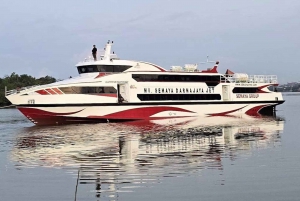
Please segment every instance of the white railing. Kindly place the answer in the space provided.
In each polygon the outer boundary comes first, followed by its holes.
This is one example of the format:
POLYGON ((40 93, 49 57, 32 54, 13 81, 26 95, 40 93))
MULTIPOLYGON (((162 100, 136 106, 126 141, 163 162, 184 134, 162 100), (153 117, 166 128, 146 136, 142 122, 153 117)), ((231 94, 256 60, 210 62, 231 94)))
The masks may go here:
POLYGON ((35 86, 31 86, 19 88, 11 90, 7 90, 7 87, 5 87, 5 96, 7 96, 20 93, 20 92, 24 92, 26 90, 30 89, 41 86, 39 85, 33 85, 35 86))
POLYGON ((235 83, 272 83, 276 84, 278 83, 277 76, 275 75, 249 75, 249 76, 245 74, 245 76, 235 76, 235 74, 231 75, 226 75, 225 73, 224 78, 222 75, 220 79, 222 83, 223 82, 228 83, 226 82, 235 83))
MULTIPOLYGON (((95 62, 94 58, 91 56, 86 57, 83 61, 78 62, 77 66, 80 65, 85 65, 83 64, 88 63, 95 62)), ((119 59, 116 54, 110 54, 110 58, 108 59, 113 60, 119 60, 119 59)), ((103 60, 105 56, 103 55, 105 54, 100 54, 100 55, 97 59, 97 61, 102 60, 103 60)))

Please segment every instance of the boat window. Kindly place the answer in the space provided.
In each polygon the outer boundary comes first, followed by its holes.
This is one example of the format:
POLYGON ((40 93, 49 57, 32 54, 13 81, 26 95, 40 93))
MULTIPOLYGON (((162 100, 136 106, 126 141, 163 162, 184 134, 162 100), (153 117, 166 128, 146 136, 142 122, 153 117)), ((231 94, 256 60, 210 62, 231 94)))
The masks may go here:
POLYGON ((258 93, 259 89, 255 87, 236 87, 231 91, 234 93, 258 93))
POLYGON ((137 81, 148 81, 146 82, 154 81, 177 82, 183 81, 186 82, 203 82, 210 81, 219 82, 220 80, 220 76, 200 75, 166 75, 158 74, 160 75, 150 74, 133 74, 132 77, 134 79, 137 81))
POLYGON ((80 66, 82 67, 78 67, 78 70, 79 74, 84 73, 98 72, 97 71, 97 67, 95 66, 80 66))
POLYGON ((117 91, 114 87, 110 87, 104 86, 106 87, 63 87, 59 88, 63 93, 68 94, 91 94, 108 93, 113 93, 113 94, 117 93, 117 91))
POLYGON ((221 100, 221 95, 219 94, 137 94, 137 97, 142 101, 161 101, 182 100, 221 100))
POLYGON ((209 86, 215 86, 219 84, 220 82, 220 76, 218 75, 175 75, 151 74, 132 74, 132 78, 138 82, 204 82, 209 86))
POLYGON ((77 67, 79 74, 85 73, 98 72, 123 72, 132 67, 133 66, 123 65, 88 65, 84 66, 79 66, 77 67))

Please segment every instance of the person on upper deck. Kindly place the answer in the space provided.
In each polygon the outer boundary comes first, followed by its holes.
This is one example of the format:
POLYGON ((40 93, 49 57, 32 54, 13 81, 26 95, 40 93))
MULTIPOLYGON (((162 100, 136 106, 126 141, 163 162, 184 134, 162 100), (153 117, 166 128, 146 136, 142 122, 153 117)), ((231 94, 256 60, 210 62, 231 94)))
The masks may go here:
POLYGON ((95 62, 96 60, 97 62, 97 49, 95 45, 93 45, 92 54, 95 62))

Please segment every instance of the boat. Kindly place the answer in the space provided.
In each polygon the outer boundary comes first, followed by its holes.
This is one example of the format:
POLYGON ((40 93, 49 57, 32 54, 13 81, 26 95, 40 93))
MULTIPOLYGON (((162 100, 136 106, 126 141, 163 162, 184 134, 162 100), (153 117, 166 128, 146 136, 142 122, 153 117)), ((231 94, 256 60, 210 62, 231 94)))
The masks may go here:
POLYGON ((14 105, 31 121, 37 125, 53 125, 77 123, 97 123, 116 122, 192 117, 231 116, 239 116, 244 114, 257 116, 262 115, 273 115, 276 105, 284 103, 282 94, 276 90, 278 83, 276 75, 250 75, 243 73, 235 73, 228 69, 225 74, 219 73, 217 68, 220 62, 216 61, 214 67, 199 71, 197 64, 187 64, 183 67, 179 66, 173 66, 168 70, 152 63, 142 61, 122 60, 112 51, 113 41, 108 41, 105 46, 104 51, 99 60, 95 60, 89 57, 76 65, 79 75, 72 78, 46 85, 27 87, 16 90, 5 91, 6 98, 14 105))

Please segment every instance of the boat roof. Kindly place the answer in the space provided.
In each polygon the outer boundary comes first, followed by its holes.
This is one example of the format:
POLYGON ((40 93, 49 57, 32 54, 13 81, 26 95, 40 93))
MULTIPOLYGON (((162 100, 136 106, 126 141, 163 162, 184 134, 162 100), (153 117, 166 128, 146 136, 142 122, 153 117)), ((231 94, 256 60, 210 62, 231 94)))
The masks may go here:
MULTIPOLYGON (((112 49, 113 41, 109 40, 105 46, 104 51, 100 52, 100 59, 95 61, 93 57, 89 56, 82 61, 76 64, 77 68, 81 67, 96 66, 128 66, 132 67, 125 70, 124 71, 124 72, 128 71, 133 72, 131 71, 150 72, 156 71, 159 72, 186 72, 209 73, 218 73, 217 69, 219 62, 220 61, 216 61, 215 65, 211 68, 204 70, 201 71, 197 69, 198 65, 196 64, 187 64, 183 67, 179 66, 171 66, 171 70, 167 70, 164 68, 152 63, 142 61, 126 60, 121 60, 115 53, 112 49)), ((207 64, 212 62, 207 60, 207 64)))

